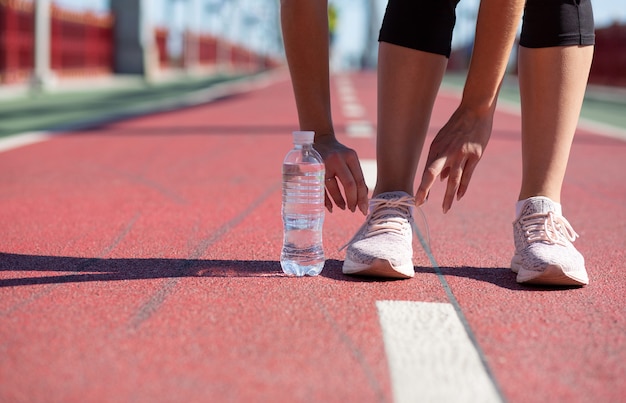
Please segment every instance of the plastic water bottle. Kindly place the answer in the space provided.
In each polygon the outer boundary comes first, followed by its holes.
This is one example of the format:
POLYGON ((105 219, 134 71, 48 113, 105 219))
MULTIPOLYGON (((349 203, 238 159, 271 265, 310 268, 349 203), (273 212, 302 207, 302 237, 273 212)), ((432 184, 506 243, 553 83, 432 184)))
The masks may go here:
POLYGON ((282 269, 285 273, 296 276, 317 275, 322 271, 325 260, 322 241, 322 233, 324 217, 324 188, 325 169, 323 161, 320 155, 313 147, 314 131, 295 131, 293 135, 294 148, 288 152, 283 162, 282 175, 283 179, 282 204, 282 215, 284 230, 284 238, 280 261, 282 269))

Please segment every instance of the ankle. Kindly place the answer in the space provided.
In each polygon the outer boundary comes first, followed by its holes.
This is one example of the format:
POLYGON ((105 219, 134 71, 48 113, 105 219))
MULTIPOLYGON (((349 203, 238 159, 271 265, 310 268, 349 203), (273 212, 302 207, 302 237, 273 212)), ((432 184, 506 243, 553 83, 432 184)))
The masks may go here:
POLYGON ((541 198, 549 200, 555 207, 556 211, 559 215, 562 215, 562 207, 560 203, 549 197, 545 196, 533 196, 523 199, 521 199, 516 203, 515 208, 515 216, 517 219, 520 215, 525 202, 531 199, 541 198))

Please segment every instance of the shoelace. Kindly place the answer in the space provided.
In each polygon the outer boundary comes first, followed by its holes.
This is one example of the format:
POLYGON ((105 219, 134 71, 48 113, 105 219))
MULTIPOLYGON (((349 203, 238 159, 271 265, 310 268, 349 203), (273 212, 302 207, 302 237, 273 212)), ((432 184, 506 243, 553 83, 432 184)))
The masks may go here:
MULTIPOLYGON (((411 225, 415 226, 414 222, 410 218, 410 209, 414 207, 414 198, 409 196, 405 196, 395 199, 371 199, 371 213, 368 215, 366 225, 368 229, 364 234, 364 238, 367 238, 384 233, 394 233, 401 234, 406 219, 411 225), (406 217, 397 217, 397 210, 406 210, 406 217)), ((429 228, 423 213, 418 207, 417 209, 420 213, 426 228, 426 244, 430 247, 429 238, 429 228)), ((353 238, 340 248, 340 251, 352 244, 360 233, 360 231, 353 236, 353 238)), ((414 230, 419 233, 416 226, 414 230)))
POLYGON ((522 229, 526 237, 527 241, 531 243, 540 241, 563 246, 567 246, 567 241, 572 242, 579 236, 573 229, 569 222, 563 217, 552 212, 542 213, 531 214, 521 219, 522 229))

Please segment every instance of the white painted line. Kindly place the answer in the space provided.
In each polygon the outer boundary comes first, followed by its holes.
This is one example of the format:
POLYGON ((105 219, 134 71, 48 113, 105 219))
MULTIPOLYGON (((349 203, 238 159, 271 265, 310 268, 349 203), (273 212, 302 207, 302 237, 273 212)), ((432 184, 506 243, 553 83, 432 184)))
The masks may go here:
POLYGON ((23 133, 2 138, 0 138, 0 152, 4 152, 10 150, 39 142, 49 139, 53 135, 51 132, 43 131, 37 131, 31 132, 23 133))
MULTIPOLYGON (((336 86, 340 96, 343 115, 350 119, 357 119, 365 117, 365 109, 359 102, 352 84, 349 78, 345 76, 336 78, 336 86)), ((355 127, 353 133, 353 137, 370 137, 369 132, 373 132, 373 130, 365 130, 355 127)))
POLYGON ((366 184, 370 191, 374 189, 376 183, 377 171, 376 159, 361 159, 360 162, 366 184))
MULTIPOLYGON (((609 137, 618 140, 626 141, 626 129, 593 120, 580 116, 578 119, 578 128, 600 136, 609 137)), ((520 103, 503 99, 498 99, 497 111, 502 112, 517 116, 521 116, 522 114, 520 103)), ((451 90, 446 91, 441 91, 438 93, 451 97, 460 98, 460 93, 451 90)))
MULTIPOLYGON (((611 138, 619 140, 626 141, 626 129, 616 126, 596 121, 580 116, 577 127, 593 134, 611 138)), ((521 116, 521 105, 517 102, 511 101, 504 99, 498 99, 497 111, 511 114, 517 116, 521 116)), ((442 88, 438 94, 459 99, 461 95, 460 91, 453 88, 442 88)))
POLYGON ((375 131, 373 125, 368 121, 351 121, 346 124, 346 132, 349 137, 358 138, 370 138, 374 137, 375 131))
POLYGON ((624 129, 614 126, 594 121, 581 117, 579 120, 578 128, 600 135, 607 137, 624 141, 626 141, 626 129, 624 129))
POLYGON ((358 100, 355 94, 353 93, 341 93, 340 96, 342 104, 358 104, 358 100))
POLYGON ((390 371, 394 402, 502 402, 501 397, 482 363, 479 355, 454 309, 451 304, 404 301, 376 301, 390 371))
POLYGON ((142 104, 137 108, 132 108, 125 112, 118 112, 93 119, 69 123, 48 131, 37 131, 21 133, 0 138, 0 152, 8 151, 16 148, 47 140, 54 136, 65 133, 116 121, 126 118, 137 117, 149 113, 161 112, 199 105, 213 101, 225 96, 248 92, 267 87, 277 82, 287 80, 289 75, 285 69, 278 69, 248 77, 238 78, 233 80, 215 84, 205 89, 194 91, 171 100, 158 100, 142 104))
POLYGON ((344 74, 339 74, 335 75, 336 82, 342 84, 350 83, 350 79, 348 75, 344 74))
MULTIPOLYGON (((577 128, 590 132, 593 134, 611 138, 619 140, 626 141, 626 129, 588 119, 581 116, 578 122, 577 128)), ((521 116, 521 111, 519 103, 517 103, 505 100, 499 100, 497 107, 498 111, 508 113, 517 116, 521 116)))
POLYGON ((347 94, 349 95, 354 93, 354 89, 351 83, 352 82, 345 80, 347 81, 338 81, 337 83, 337 87, 338 91, 342 94, 347 94))
POLYGON ((348 118, 362 118, 365 114, 365 110, 360 104, 356 103, 344 103, 342 109, 343 115, 348 118))

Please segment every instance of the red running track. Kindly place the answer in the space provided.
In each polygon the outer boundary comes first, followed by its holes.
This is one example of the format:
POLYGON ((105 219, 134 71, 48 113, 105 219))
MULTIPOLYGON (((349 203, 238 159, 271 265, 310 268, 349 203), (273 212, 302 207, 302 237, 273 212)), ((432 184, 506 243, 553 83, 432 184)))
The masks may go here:
MULTIPOLYGON (((455 306, 503 399, 513 402, 578 401, 626 401, 626 284, 623 273, 626 226, 626 143, 580 130, 574 143, 563 195, 565 213, 581 237, 576 244, 586 258, 591 284, 584 288, 551 290, 518 286, 508 264, 513 251, 511 224, 520 178, 519 115, 498 111, 492 138, 466 197, 444 216, 439 209, 444 186, 437 186, 424 209, 430 225, 433 257, 415 249, 416 278, 403 281, 366 281, 341 275, 342 254, 338 251, 363 221, 362 215, 339 211, 327 215, 324 235, 328 261, 321 276, 314 278, 283 277, 278 260, 282 235, 280 216, 280 166, 297 122, 290 85, 283 75, 266 87, 194 107, 117 122, 0 153, 0 402, 166 401, 392 401, 392 383, 375 301, 393 300, 449 303, 455 306)), ((367 73, 348 76, 368 120, 375 120, 375 74, 367 73)), ((337 100, 333 110, 340 140, 357 150, 363 160, 375 157, 375 138, 352 138, 345 135, 348 122, 337 100)), ((442 92, 431 123, 431 137, 457 104, 457 94, 442 92)))

